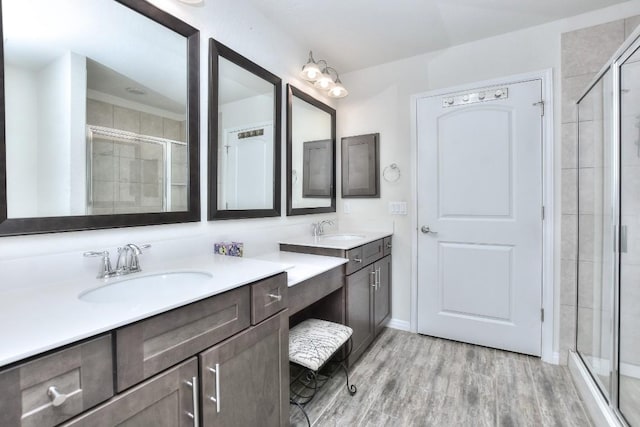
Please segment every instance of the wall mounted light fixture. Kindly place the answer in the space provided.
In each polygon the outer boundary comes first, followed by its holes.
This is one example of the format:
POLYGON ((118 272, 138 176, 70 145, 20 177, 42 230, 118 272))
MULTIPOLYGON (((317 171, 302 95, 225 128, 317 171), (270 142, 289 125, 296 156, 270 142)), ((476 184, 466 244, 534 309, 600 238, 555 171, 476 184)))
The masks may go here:
POLYGON ((333 68, 329 66, 326 60, 314 60, 312 52, 310 50, 308 62, 302 67, 300 75, 302 78, 314 84, 315 87, 319 89, 326 90, 329 97, 336 98, 342 98, 347 96, 348 92, 340 80, 338 72, 333 68))

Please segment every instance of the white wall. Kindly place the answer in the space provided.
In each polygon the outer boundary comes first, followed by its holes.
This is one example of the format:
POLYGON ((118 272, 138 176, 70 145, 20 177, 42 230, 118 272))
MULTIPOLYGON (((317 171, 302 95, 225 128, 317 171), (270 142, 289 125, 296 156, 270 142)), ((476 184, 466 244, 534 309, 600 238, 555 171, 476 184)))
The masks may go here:
POLYGON ((381 169, 392 163, 397 163, 402 173, 400 180, 392 184, 381 180, 381 199, 348 200, 351 214, 343 213, 344 200, 338 199, 338 209, 341 226, 360 223, 364 220, 372 223, 394 221, 393 288, 392 318, 408 323, 411 317, 411 260, 417 255, 411 251, 411 238, 416 229, 409 216, 389 216, 388 201, 408 201, 410 213, 415 206, 415 197, 411 192, 411 173, 414 165, 411 157, 410 96, 416 93, 550 68, 554 70, 554 98, 555 162, 553 166, 557 180, 554 184, 556 209, 554 216, 556 227, 555 243, 556 257, 554 272, 555 282, 555 339, 554 348, 558 348, 558 331, 560 207, 560 101, 561 97, 560 76, 560 35, 565 32, 634 15, 640 13, 640 2, 632 1, 601 10, 535 27, 381 65, 342 75, 341 78, 351 94, 341 102, 338 109, 338 137, 369 133, 380 132, 381 169))
POLYGON ((86 57, 70 52, 69 57, 69 104, 67 108, 69 119, 69 142, 70 186, 69 211, 71 215, 87 215, 87 181, 86 126, 87 80, 86 57))
MULTIPOLYGON (((202 222, 193 223, 27 236, 0 237, 0 289, 11 289, 25 286, 40 285, 71 278, 87 280, 87 286, 93 286, 98 266, 97 259, 82 258, 83 250, 106 249, 114 252, 116 247, 128 242, 151 242, 154 246, 143 255, 142 261, 145 268, 160 267, 168 259, 212 252, 213 242, 223 240, 245 241, 245 252, 249 256, 277 249, 277 239, 310 232, 309 224, 322 218, 335 218, 335 215, 286 217, 248 220, 206 222, 207 175, 208 89, 207 85, 208 67, 208 38, 213 37, 282 78, 284 83, 290 83, 331 105, 331 101, 322 97, 310 86, 296 78, 301 66, 306 61, 309 46, 302 46, 247 5, 240 5, 234 0, 206 1, 204 7, 193 7, 171 0, 153 0, 152 3, 192 25, 200 30, 200 162, 202 222)), ((283 194, 281 208, 284 213, 286 197, 283 162, 282 182, 283 194)), ((283 85, 283 118, 286 98, 283 85)), ((283 142, 281 155, 284 160, 285 146, 283 142)), ((285 119, 282 128, 283 141, 285 133, 285 119)))

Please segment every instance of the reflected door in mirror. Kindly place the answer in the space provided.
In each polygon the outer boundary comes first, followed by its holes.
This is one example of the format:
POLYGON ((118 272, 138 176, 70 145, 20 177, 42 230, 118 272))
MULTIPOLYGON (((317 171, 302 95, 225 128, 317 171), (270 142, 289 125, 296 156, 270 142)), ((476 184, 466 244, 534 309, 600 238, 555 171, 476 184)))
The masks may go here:
POLYGON ((210 220, 268 217, 280 215, 280 115, 281 95, 281 79, 216 40, 210 39, 210 108, 209 208, 208 216, 210 220))

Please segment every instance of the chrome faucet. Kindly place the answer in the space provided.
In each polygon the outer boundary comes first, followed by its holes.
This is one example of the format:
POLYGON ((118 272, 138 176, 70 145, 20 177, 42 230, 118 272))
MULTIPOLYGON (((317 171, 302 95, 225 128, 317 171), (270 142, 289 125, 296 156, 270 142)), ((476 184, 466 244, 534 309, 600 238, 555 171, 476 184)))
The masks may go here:
POLYGON ((85 257, 100 257, 102 258, 97 278, 102 279, 139 272, 141 271, 139 257, 142 253, 141 248, 150 248, 151 244, 147 244, 140 246, 130 243, 118 248, 118 256, 115 271, 112 267, 110 259, 110 255, 108 251, 91 251, 83 253, 85 257))
POLYGON ((331 220, 323 220, 316 223, 312 223, 312 234, 314 237, 318 237, 324 234, 324 226, 327 225, 333 225, 335 221, 331 220))
POLYGON ((139 255, 143 253, 139 246, 130 243, 118 248, 118 256, 116 264, 116 269, 115 271, 117 275, 123 275, 141 271, 139 260, 139 255))

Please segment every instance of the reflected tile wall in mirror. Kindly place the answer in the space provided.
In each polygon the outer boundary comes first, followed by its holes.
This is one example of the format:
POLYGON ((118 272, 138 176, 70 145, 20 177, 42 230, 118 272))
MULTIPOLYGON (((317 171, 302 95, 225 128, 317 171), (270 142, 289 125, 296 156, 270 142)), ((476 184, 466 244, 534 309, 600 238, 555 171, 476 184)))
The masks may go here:
POLYGON ((112 0, 92 0, 80 9, 74 0, 31 0, 3 0, 3 8, 8 218, 24 218, 154 212, 187 211, 188 162, 173 160, 171 145, 186 146, 187 88, 187 38, 112 0), (97 136, 91 125, 130 133, 129 138, 122 140, 97 136))

